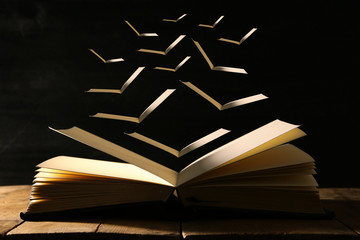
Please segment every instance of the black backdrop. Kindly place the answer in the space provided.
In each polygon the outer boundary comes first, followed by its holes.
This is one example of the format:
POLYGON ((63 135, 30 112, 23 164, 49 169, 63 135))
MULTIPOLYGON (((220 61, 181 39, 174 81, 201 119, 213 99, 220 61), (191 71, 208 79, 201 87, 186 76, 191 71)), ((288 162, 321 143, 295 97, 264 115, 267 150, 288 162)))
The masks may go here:
POLYGON ((163 135, 172 135, 166 141, 179 148, 185 144, 188 132, 195 132, 200 136, 214 126, 224 126, 243 133, 276 118, 301 125, 308 136, 293 143, 314 157, 318 167, 317 180, 321 186, 360 186, 357 167, 357 149, 358 137, 355 70, 359 63, 355 37, 360 30, 356 16, 360 6, 356 2, 302 1, 275 2, 271 1, 120 1, 37 1, 0 1, 0 185, 13 184, 31 184, 36 163, 57 155, 65 155, 114 160, 104 154, 52 132, 47 127, 68 127, 76 125, 97 129, 107 129, 106 133, 113 138, 125 131, 139 130, 137 125, 106 120, 89 119, 88 115, 101 111, 138 116, 147 105, 166 88, 176 88, 177 95, 143 123, 149 134, 163 135), (178 80, 190 81, 202 87, 212 96, 222 103, 259 92, 269 96, 269 100, 245 106, 238 110, 219 113, 205 101, 198 101, 195 95, 188 94, 178 80), (105 88, 116 88, 139 66, 146 66, 146 70, 136 82, 138 89, 120 97, 85 94, 84 91, 92 87, 105 88), (216 64, 228 66, 243 67, 248 71, 248 75, 227 74, 210 71, 202 57, 192 43, 191 38, 198 40, 216 64), (161 49, 177 37, 180 33, 188 35, 168 57, 136 53, 138 47, 161 49), (239 39, 254 26, 259 29, 239 47, 217 41, 218 36, 239 39), (151 70, 155 66, 174 66, 187 55, 193 56, 176 74, 151 70), (128 20, 142 32, 157 32, 160 36, 156 38, 138 38, 122 20, 128 20), (102 64, 87 48, 92 48, 106 58, 123 57, 126 61, 122 63, 102 64), (195 25, 199 23, 213 23, 221 14, 226 17, 213 29, 201 29, 195 25), (177 24, 162 22, 161 18, 175 18, 184 13, 189 15, 177 24))

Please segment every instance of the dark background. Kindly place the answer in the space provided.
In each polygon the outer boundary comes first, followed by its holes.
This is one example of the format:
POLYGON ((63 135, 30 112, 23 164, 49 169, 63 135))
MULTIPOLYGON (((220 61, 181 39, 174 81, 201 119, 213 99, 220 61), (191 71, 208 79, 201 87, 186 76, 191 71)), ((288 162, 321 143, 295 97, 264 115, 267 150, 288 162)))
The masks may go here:
MULTIPOLYGON (((117 136, 125 145, 129 143, 122 133, 126 131, 140 131, 179 149, 188 143, 219 127, 229 128, 236 134, 242 134, 277 118, 291 123, 300 124, 308 136, 293 143, 314 157, 318 167, 317 179, 321 187, 359 187, 358 167, 358 118, 356 69, 359 65, 358 39, 359 27, 357 15, 360 9, 357 1, 291 1, 283 2, 263 1, 111 1, 14 1, 0 1, 0 185, 17 184, 30 184, 34 174, 35 165, 51 157, 65 155, 114 160, 104 154, 52 132, 47 127, 65 128, 76 125, 115 140, 117 136), (190 81, 222 103, 259 93, 269 96, 268 100, 221 112, 180 84, 179 80, 190 81), (98 119, 91 119, 87 116, 99 112, 137 116, 158 96, 167 88, 176 88, 175 93, 140 125, 130 123, 98 119), (248 75, 215 72, 210 70, 190 39, 197 39, 216 65, 243 67, 248 71, 248 75), (147 67, 122 96, 83 93, 90 88, 119 88, 138 66, 147 67), (145 48, 162 50, 180 34, 187 34, 186 38, 166 56, 136 53, 136 49, 145 48), (253 27, 259 28, 249 39, 239 46, 216 41, 219 36, 238 40, 253 27), (176 73, 152 70, 154 66, 174 67, 188 54, 192 58, 176 73), (155 32, 160 35, 156 38, 138 38, 122 20, 127 19, 141 32, 155 32), (104 64, 88 51, 91 47, 106 59, 121 57, 127 61, 120 63, 104 64), (226 17, 213 29, 205 29, 195 26, 200 23, 211 24, 222 14, 226 17), (186 12, 187 17, 175 24, 162 22, 161 18, 176 18, 186 12)), ((149 151, 144 145, 142 151, 149 151)))

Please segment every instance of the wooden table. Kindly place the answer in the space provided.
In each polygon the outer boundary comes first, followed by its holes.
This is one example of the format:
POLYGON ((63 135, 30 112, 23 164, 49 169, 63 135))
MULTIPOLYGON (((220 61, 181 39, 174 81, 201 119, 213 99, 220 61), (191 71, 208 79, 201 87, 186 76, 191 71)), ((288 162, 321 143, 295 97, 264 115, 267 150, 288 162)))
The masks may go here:
POLYGON ((354 188, 326 188, 320 189, 320 194, 324 207, 335 212, 335 217, 330 219, 300 219, 278 218, 220 219, 190 220, 181 222, 175 221, 115 219, 98 219, 47 221, 22 221, 19 217, 19 212, 24 211, 27 205, 31 186, 24 185, 20 186, 0 186, 0 239, 161 239, 287 239, 360 239, 360 189, 354 188))

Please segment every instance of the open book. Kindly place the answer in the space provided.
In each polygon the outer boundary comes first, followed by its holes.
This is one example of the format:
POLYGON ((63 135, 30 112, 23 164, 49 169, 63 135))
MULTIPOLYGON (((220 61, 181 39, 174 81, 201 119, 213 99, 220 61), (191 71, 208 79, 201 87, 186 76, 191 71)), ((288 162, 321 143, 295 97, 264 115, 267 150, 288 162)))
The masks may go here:
POLYGON ((45 161, 39 164, 38 173, 35 177, 29 205, 24 216, 78 209, 126 204, 150 202, 166 202, 170 196, 175 195, 185 207, 217 207, 261 211, 319 214, 323 213, 318 194, 316 182, 312 175, 315 171, 314 160, 307 154, 293 145, 287 143, 306 134, 296 126, 279 120, 275 120, 208 152, 194 161, 178 172, 158 163, 156 159, 148 158, 77 127, 66 129, 53 130, 68 137, 127 162, 125 163, 60 156, 45 161))
POLYGON ((137 51, 142 52, 151 53, 156 54, 165 55, 173 49, 186 35, 181 35, 165 49, 165 51, 154 50, 148 49, 144 49, 142 48, 137 50, 137 51))
POLYGON ((193 40, 193 41, 200 52, 205 59, 209 66, 211 70, 222 71, 236 73, 248 74, 247 73, 244 69, 240 68, 229 67, 221 66, 214 66, 213 64, 201 46, 198 41, 193 40))
POLYGON ((259 94, 243 98, 236 100, 223 104, 220 103, 201 90, 190 82, 186 82, 180 81, 181 82, 197 93, 208 101, 220 110, 224 110, 235 107, 251 103, 262 100, 269 98, 262 94, 259 94))
POLYGON ((210 25, 204 24, 198 24, 198 26, 202 27, 213 28, 222 20, 224 16, 220 16, 214 23, 215 24, 210 25))
POLYGON ((140 33, 126 20, 124 20, 129 26, 137 35, 137 36, 142 37, 151 37, 158 36, 158 34, 156 33, 140 33))
POLYGON ((90 116, 92 117, 103 118, 116 120, 129 121, 137 123, 140 123, 152 112, 168 97, 176 90, 174 89, 167 89, 152 103, 143 111, 139 117, 135 117, 119 115, 114 114, 102 113, 98 113, 94 115, 90 116))
POLYGON ((145 67, 138 67, 137 69, 128 79, 122 86, 121 89, 102 89, 92 88, 85 92, 92 93, 111 93, 122 94, 125 90, 135 79, 145 67))
POLYGON ((93 54, 99 58, 102 62, 107 63, 112 63, 124 61, 124 59, 123 58, 119 58, 111 59, 106 60, 103 58, 96 52, 92 49, 89 49, 93 54))
POLYGON ((239 45, 241 44, 257 30, 257 28, 252 28, 240 41, 232 40, 225 38, 219 38, 218 40, 231 43, 239 45))
POLYGON ((175 72, 187 62, 191 57, 192 56, 189 56, 185 57, 174 69, 172 68, 160 67, 156 67, 153 69, 162 70, 175 72))

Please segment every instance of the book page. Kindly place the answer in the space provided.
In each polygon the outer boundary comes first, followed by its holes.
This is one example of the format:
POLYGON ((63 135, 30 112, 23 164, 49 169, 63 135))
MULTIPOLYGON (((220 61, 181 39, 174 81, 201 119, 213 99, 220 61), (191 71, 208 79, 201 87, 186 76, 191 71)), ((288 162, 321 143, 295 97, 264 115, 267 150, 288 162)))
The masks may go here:
POLYGON ((285 144, 280 146, 267 150, 244 159, 215 169, 205 173, 198 177, 193 180, 194 182, 201 181, 208 179, 212 179, 225 176, 233 175, 237 175, 247 173, 247 177, 255 171, 255 175, 259 171, 265 170, 270 171, 273 169, 277 169, 285 167, 294 166, 298 169, 305 164, 310 164, 311 169, 315 168, 313 164, 315 160, 308 154, 291 144, 285 144))
POLYGON ((145 109, 143 113, 139 116, 139 122, 141 122, 153 111, 168 97, 177 89, 167 89, 164 93, 159 96, 149 107, 145 109))
POLYGON ((201 157, 186 167, 178 174, 177 185, 178 186, 208 171, 226 164, 234 162, 257 153, 284 143, 304 135, 304 134, 301 130, 294 132, 290 131, 296 129, 300 126, 291 124, 279 120, 275 120, 257 129, 234 140, 220 147, 201 157), (289 136, 285 134, 289 132, 289 136))
POLYGON ((189 144, 179 151, 166 145, 145 136, 136 132, 127 134, 127 135, 154 146, 163 150, 179 158, 180 157, 216 139, 231 131, 221 128, 189 144))
POLYGON ((93 134, 77 127, 73 127, 69 129, 64 129, 58 130, 51 128, 50 129, 73 139, 117 158, 137 166, 145 170, 162 178, 174 186, 176 183, 177 176, 177 172, 136 153, 93 134))
MULTIPOLYGON (((142 169, 131 164, 98 160, 64 156, 58 156, 45 161, 36 166, 36 167, 54 169, 71 172, 77 172, 85 174, 89 174, 99 176, 110 177, 122 179, 126 179, 154 183, 163 185, 172 186, 168 182, 161 178, 149 172, 142 169)), ((63 174, 65 172, 59 172, 63 174)))

